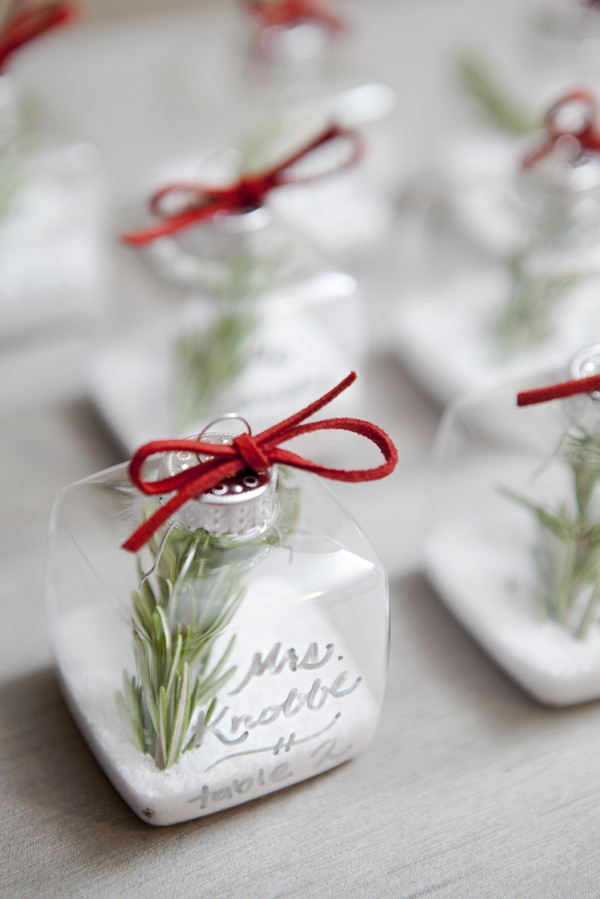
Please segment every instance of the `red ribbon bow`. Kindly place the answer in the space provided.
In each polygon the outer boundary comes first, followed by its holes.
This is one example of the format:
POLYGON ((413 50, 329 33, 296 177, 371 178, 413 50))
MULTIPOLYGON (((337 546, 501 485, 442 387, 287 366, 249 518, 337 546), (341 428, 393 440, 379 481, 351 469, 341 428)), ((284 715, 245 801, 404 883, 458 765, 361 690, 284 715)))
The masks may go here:
POLYGON ((0 34, 0 72, 3 70, 8 59, 15 51, 41 34, 57 26, 70 22, 75 17, 75 10, 73 6, 66 3, 56 2, 26 7, 9 19, 8 23, 2 30, 0 34))
POLYGON ((541 403, 582 393, 589 393, 600 390, 600 374, 583 378, 571 380, 553 385, 546 386, 532 389, 518 393, 517 398, 517 406, 524 406, 541 403))
POLYGON ((183 183, 166 186, 152 196, 150 206, 151 212, 163 220, 143 230, 127 233, 121 237, 125 242, 134 246, 144 245, 162 237, 171 235, 215 216, 219 213, 234 213, 262 205, 265 197, 272 189, 289 184, 296 184, 312 181, 348 167, 360 159, 364 151, 364 143, 359 132, 333 125, 301 149, 273 167, 257 174, 245 174, 230 187, 218 189, 196 184, 183 183), (352 151, 348 157, 334 168, 315 175, 295 177, 288 173, 293 165, 320 147, 339 138, 350 140, 352 151), (187 196, 187 200, 181 212, 169 214, 165 207, 165 199, 179 193, 187 196))
POLYGON ((348 482, 358 482, 383 478, 393 472, 398 460, 397 451, 390 437, 376 425, 360 419, 341 417, 300 424, 307 418, 332 401, 356 380, 356 373, 352 372, 333 389, 294 415, 254 436, 244 433, 234 439, 232 445, 221 445, 193 439, 159 440, 150 442, 139 448, 131 459, 129 471, 131 482, 147 495, 164 494, 177 491, 123 542, 123 548, 135 552, 141 548, 158 528, 181 506, 224 480, 247 468, 260 472, 278 463, 302 469, 330 479, 348 482), (364 436, 377 446, 386 460, 376 468, 352 470, 325 467, 278 446, 291 438, 317 430, 345 430, 364 436), (211 458, 174 475, 155 481, 143 480, 142 471, 145 460, 156 453, 184 451, 207 455, 211 458))
POLYGON ((559 139, 566 137, 572 137, 577 141, 581 150, 600 152, 600 132, 596 126, 598 110, 597 103, 591 92, 587 89, 582 87, 571 91, 555 102, 546 113, 544 120, 547 132, 546 140, 538 149, 531 152, 524 157, 522 163, 523 168, 532 168, 538 161, 551 153, 559 139), (565 115, 563 111, 581 106, 582 120, 580 125, 572 128, 566 128, 560 124, 560 118, 565 115))
POLYGON ((344 30, 345 26, 342 20, 331 14, 319 0, 269 0, 254 0, 251 4, 251 11, 259 20, 262 28, 275 27, 291 27, 302 22, 310 21, 322 24, 334 33, 344 30))

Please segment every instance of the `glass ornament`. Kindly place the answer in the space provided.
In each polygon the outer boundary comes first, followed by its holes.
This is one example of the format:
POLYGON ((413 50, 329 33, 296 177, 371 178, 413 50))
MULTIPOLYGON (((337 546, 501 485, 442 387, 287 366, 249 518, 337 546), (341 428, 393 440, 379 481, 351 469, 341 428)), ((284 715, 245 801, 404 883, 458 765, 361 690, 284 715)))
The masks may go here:
MULTIPOLYGON (((453 403, 444 417, 438 440, 429 532, 424 551, 426 573, 444 603, 490 656, 534 698, 551 705, 565 705, 600 698, 600 410, 597 392, 583 393, 539 405, 517 406, 517 387, 502 387, 489 392, 468 395, 453 403)), ((596 346, 581 351, 575 358, 569 372, 575 383, 600 371, 600 349, 596 346)), ((556 371, 529 379, 533 395, 537 385, 562 380, 556 371)), ((519 394, 519 402, 525 404, 528 391, 519 394)))
MULTIPOLYGON (((120 465, 67 487, 56 500, 50 526, 47 581, 48 624, 65 697, 90 748, 119 793, 141 819, 155 825, 166 825, 216 812, 306 779, 354 757, 373 739, 382 705, 386 676, 389 629, 388 589, 385 571, 360 528, 314 473, 278 465, 259 472, 245 467, 180 505, 134 554, 119 545, 133 546, 132 526, 147 526, 149 517, 162 511, 167 495, 150 499, 133 486, 127 466, 120 465)), ((184 445, 145 461, 144 478, 181 478, 199 458, 184 445)), ((232 443, 231 421, 200 437, 214 453, 218 444, 232 443)))
MULTIPOLYGON (((259 429, 299 408, 350 369, 360 366, 368 350, 365 313, 357 282, 351 275, 331 267, 305 240, 277 217, 266 203, 220 213, 135 248, 160 276, 183 287, 181 302, 166 308, 157 323, 115 340, 100 350, 92 365, 91 382, 97 406, 129 451, 152 437, 197 433, 224 408, 235 409, 259 429)), ((340 400, 342 414, 359 407, 361 400, 359 391, 355 398, 340 400)))

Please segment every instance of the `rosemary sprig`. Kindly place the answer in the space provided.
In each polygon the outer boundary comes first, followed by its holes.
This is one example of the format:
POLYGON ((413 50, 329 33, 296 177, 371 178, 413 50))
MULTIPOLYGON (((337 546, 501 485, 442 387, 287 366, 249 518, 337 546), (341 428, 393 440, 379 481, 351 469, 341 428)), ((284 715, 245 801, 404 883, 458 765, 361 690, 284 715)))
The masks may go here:
POLYGON ((133 610, 132 621, 136 674, 123 673, 123 687, 116 697, 118 709, 140 751, 153 757, 161 771, 177 763, 183 753, 194 747, 194 729, 198 712, 205 707, 204 720, 207 724, 215 709, 219 692, 236 670, 229 662, 236 637, 231 636, 215 658, 216 644, 230 624, 244 597, 249 569, 271 548, 281 544, 296 525, 299 503, 297 490, 285 486, 285 474, 280 471, 277 493, 278 513, 275 525, 255 539, 243 540, 231 536, 215 537, 203 530, 190 531, 177 525, 167 527, 161 538, 153 537, 149 543, 152 566, 146 574, 138 561, 139 585, 132 598, 133 610))
POLYGON ((280 261, 278 252, 265 258, 250 253, 233 254, 223 261, 225 277, 221 285, 210 292, 213 320, 208 326, 199 327, 192 324, 179 334, 173 348, 173 368, 176 427, 177 431, 187 433, 213 412, 220 393, 244 370, 255 350, 255 339, 262 317, 256 301, 258 296, 275 281, 280 261))
POLYGON ((490 329, 492 345, 495 353, 502 359, 513 358, 540 344, 551 336, 555 326, 554 317, 555 311, 568 289, 576 280, 576 276, 563 274, 558 270, 548 269, 542 272, 532 272, 529 263, 529 251, 524 251, 514 255, 507 263, 509 278, 509 288, 500 311, 494 318, 490 329))
POLYGON ((217 569, 216 561, 222 553, 215 538, 202 530, 190 532, 175 526, 160 543, 153 539, 150 546, 153 562, 150 575, 145 575, 139 565, 140 585, 133 595, 133 622, 134 650, 137 675, 123 674, 123 691, 118 696, 118 703, 131 725, 136 743, 142 752, 152 754, 158 768, 164 769, 177 762, 184 751, 193 745, 192 729, 194 712, 204 700, 212 701, 235 669, 226 667, 233 644, 232 637, 215 663, 212 657, 215 643, 230 622, 243 597, 244 589, 237 565, 217 569))
POLYGON ((463 89, 473 97, 488 120, 500 130, 513 135, 520 135, 532 131, 539 124, 525 112, 513 98, 509 98, 494 79, 482 60, 472 55, 464 55, 458 61, 458 73, 459 81, 463 89))
POLYGON ((176 341, 174 364, 174 371, 177 412, 177 430, 183 432, 194 428, 200 420, 208 416, 213 401, 243 370, 252 355, 253 336, 259 321, 258 313, 249 310, 229 313, 217 312, 215 321, 207 328, 202 330, 193 328, 182 333, 176 341))
POLYGON ((573 489, 572 501, 561 503, 554 509, 506 488, 500 488, 503 494, 521 505, 534 515, 538 529, 538 539, 534 552, 538 573, 539 586, 537 598, 544 616, 561 624, 577 637, 583 639, 597 621, 600 602, 600 521, 595 516, 596 489, 600 480, 600 436, 582 433, 567 437, 562 456, 570 470, 573 489))

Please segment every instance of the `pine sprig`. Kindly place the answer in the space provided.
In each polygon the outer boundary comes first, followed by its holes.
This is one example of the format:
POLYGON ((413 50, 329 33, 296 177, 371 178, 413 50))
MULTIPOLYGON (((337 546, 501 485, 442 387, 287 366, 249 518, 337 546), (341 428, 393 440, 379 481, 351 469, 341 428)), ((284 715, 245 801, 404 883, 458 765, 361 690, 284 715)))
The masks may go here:
POLYGON ((534 551, 538 574, 538 603, 545 617, 559 622, 579 638, 584 638, 597 621, 600 604, 600 521, 595 515, 594 505, 600 480, 600 436, 583 433, 576 435, 570 435, 565 442, 562 457, 571 472, 572 497, 570 502, 563 502, 554 509, 507 488, 501 488, 502 493, 528 510, 535 518, 538 529, 538 539, 534 551))
POLYGON ((198 713, 205 705, 204 721, 208 722, 215 709, 219 693, 237 669, 230 662, 236 635, 231 635, 225 645, 216 650, 244 598, 246 578, 251 568, 272 548, 281 544, 296 525, 299 508, 298 491, 285 485, 285 473, 280 469, 277 493, 278 514, 275 525, 255 539, 244 540, 231 536, 214 537, 204 530, 190 531, 179 526, 168 526, 161 536, 154 535, 147 546, 153 563, 146 573, 138 560, 139 586, 132 596, 132 623, 136 674, 123 673, 123 686, 116 698, 118 710, 140 751, 153 757, 157 767, 163 770, 177 763, 183 753, 194 747, 194 728, 198 713))
POLYGON ((224 650, 214 659, 215 644, 230 623, 245 593, 238 565, 219 570, 217 541, 204 531, 190 532, 175 527, 162 542, 153 541, 150 548, 153 559, 152 578, 142 574, 139 588, 133 595, 133 632, 136 675, 124 674, 123 688, 116 701, 132 729, 135 742, 141 751, 152 755, 159 770, 167 768, 179 761, 181 753, 193 745, 193 726, 195 714, 202 702, 210 703, 236 669, 227 665, 235 639, 231 636, 224 650))
POLYGON ((534 245, 527 250, 516 254, 508 261, 509 287, 504 303, 499 313, 493 320, 491 331, 494 348, 502 358, 514 357, 543 342, 553 333, 555 325, 555 312, 569 288, 577 279, 574 275, 565 275, 558 271, 550 270, 533 274, 529 269, 529 255, 536 250, 534 245))
POLYGON ((214 315, 210 324, 199 327, 193 324, 180 334, 174 344, 173 357, 176 427, 181 432, 194 427, 201 420, 211 414, 211 410, 220 393, 240 375, 254 354, 256 336, 263 316, 257 305, 257 298, 277 280, 277 273, 284 260, 277 250, 264 257, 253 253, 233 254, 223 260, 224 279, 218 288, 212 288, 211 295, 214 315))
POLYGON ((494 79, 483 61, 473 55, 464 55, 458 62, 458 74, 460 85, 477 103, 480 109, 488 120, 500 130, 512 135, 520 135, 532 131, 538 124, 519 104, 515 99, 508 96, 494 79))

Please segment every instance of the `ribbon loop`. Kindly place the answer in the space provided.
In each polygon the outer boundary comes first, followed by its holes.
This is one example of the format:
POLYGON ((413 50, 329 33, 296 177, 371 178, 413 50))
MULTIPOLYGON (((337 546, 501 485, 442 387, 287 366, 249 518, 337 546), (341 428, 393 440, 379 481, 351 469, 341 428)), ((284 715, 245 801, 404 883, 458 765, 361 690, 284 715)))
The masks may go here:
POLYGON ((328 11, 323 3, 318 0, 251 0, 250 10, 258 19, 262 28, 277 27, 292 27, 303 22, 315 22, 322 25, 333 33, 339 32, 345 29, 343 21, 328 11))
POLYGON ((598 105, 595 97, 586 87, 579 87, 568 92, 551 105, 545 115, 546 139, 539 148, 525 155, 522 161, 523 168, 530 168, 549 155, 561 139, 570 138, 577 142, 581 151, 600 152, 600 132, 596 124, 598 115, 598 105), (570 122, 571 117, 574 121, 570 122))
POLYGON ((598 109, 596 100, 590 91, 584 88, 578 88, 569 92, 559 99, 550 107, 545 116, 544 121, 550 136, 555 140, 565 135, 570 135, 585 143, 593 135, 598 136, 595 131, 598 109), (567 121, 571 114, 575 120, 572 125, 567 121))
POLYGON ((158 507, 149 518, 133 532, 123 544, 123 548, 135 552, 145 544, 160 525, 165 522, 188 500, 197 497, 225 479, 248 467, 260 472, 278 463, 309 471, 326 478, 348 482, 356 482, 380 479, 392 473, 398 461, 398 453, 390 437, 376 425, 360 419, 335 418, 301 424, 306 419, 333 400, 356 380, 356 374, 352 372, 336 386, 318 399, 290 417, 255 436, 242 434, 235 438, 232 444, 212 444, 197 440, 162 440, 148 443, 139 448, 132 458, 129 469, 130 481, 143 492, 149 495, 163 494, 175 491, 169 500, 158 507), (384 459, 383 463, 371 469, 337 469, 319 465, 290 451, 280 448, 279 444, 294 437, 314 431, 332 429, 349 431, 367 438, 379 449, 384 459), (209 454, 210 458, 173 476, 149 482, 142 477, 145 460, 156 454, 183 450, 199 454, 209 454))
POLYGON ((311 182, 341 171, 357 163, 364 153, 365 145, 361 135, 357 131, 332 125, 300 149, 274 166, 258 174, 245 173, 231 186, 218 189, 191 183, 175 183, 164 187, 154 193, 150 200, 150 211, 160 219, 158 223, 147 228, 122 235, 123 242, 133 246, 142 246, 162 237, 173 235, 187 228, 213 218, 219 213, 231 214, 262 205, 266 196, 272 189, 286 185, 311 182), (322 172, 301 176, 294 176, 293 168, 296 163, 306 158, 317 149, 341 138, 350 142, 350 150, 346 158, 339 161, 322 172), (178 193, 180 197, 179 205, 173 203, 178 193))

